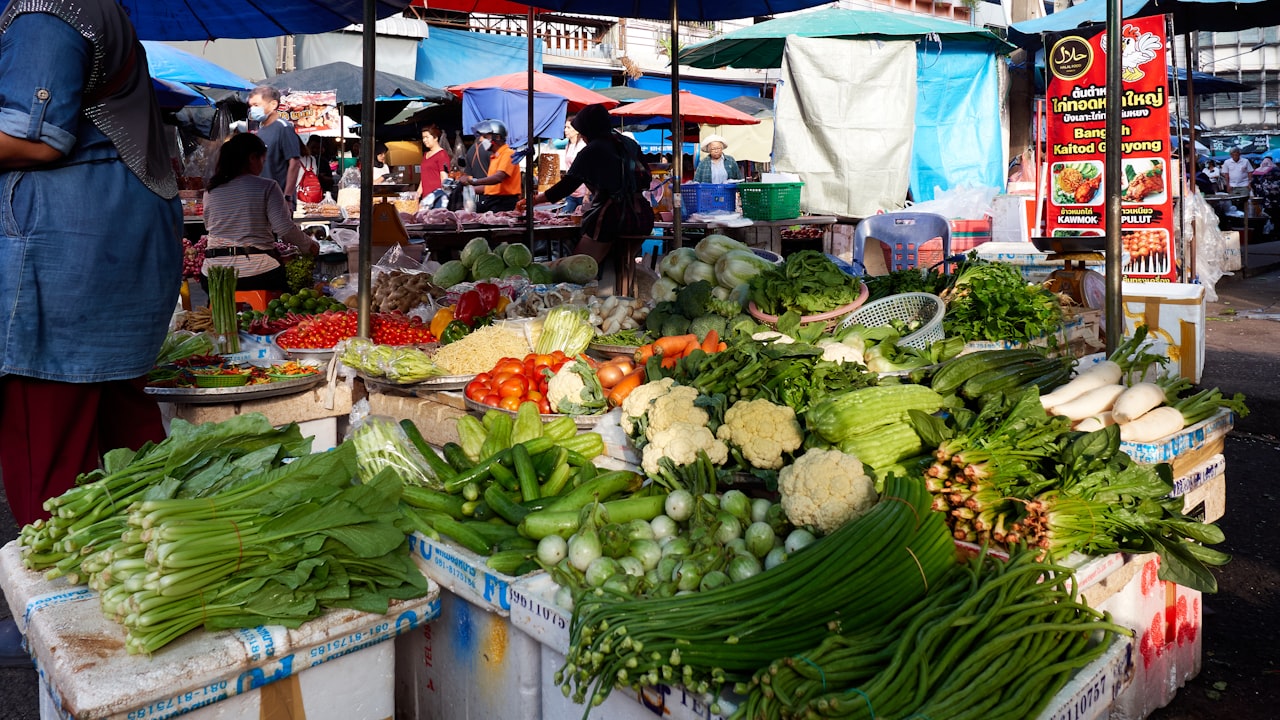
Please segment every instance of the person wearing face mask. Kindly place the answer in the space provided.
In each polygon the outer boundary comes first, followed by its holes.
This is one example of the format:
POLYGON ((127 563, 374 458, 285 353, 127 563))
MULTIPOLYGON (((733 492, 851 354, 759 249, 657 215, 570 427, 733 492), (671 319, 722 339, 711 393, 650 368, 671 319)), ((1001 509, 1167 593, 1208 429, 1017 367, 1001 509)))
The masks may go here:
POLYGON ((262 171, 263 176, 275 181, 280 187, 291 208, 295 205, 295 189, 302 170, 300 155, 300 141, 290 122, 281 118, 278 111, 281 97, 279 90, 269 86, 258 86, 251 92, 248 100, 250 120, 258 124, 255 133, 265 144, 267 149, 266 161, 262 171))
POLYGON ((464 176, 459 180, 463 185, 482 186, 484 193, 477 198, 477 212, 497 212, 514 210, 520 197, 521 173, 513 158, 513 151, 506 143, 507 127, 498 120, 489 119, 478 123, 472 130, 478 138, 477 143, 490 154, 487 174, 482 177, 464 176))

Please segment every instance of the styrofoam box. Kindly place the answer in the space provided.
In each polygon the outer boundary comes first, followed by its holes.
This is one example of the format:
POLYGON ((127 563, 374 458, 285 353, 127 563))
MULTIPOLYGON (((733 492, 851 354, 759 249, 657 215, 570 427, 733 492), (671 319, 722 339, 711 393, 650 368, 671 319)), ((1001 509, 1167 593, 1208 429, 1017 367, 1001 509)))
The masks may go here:
POLYGON ((514 630, 509 619, 472 603, 448 591, 441 591, 441 617, 432 624, 421 627, 397 646, 396 716, 418 720, 455 720, 464 718, 504 720, 541 720, 541 674, 538 642, 525 634, 514 630))
POLYGON ((495 571, 487 566, 485 557, 446 541, 436 541, 415 531, 410 537, 410 550, 419 568, 431 579, 442 587, 480 607, 505 617, 510 611, 509 587, 516 578, 495 571))
MULTIPOLYGON (((966 342, 961 354, 966 354, 981 351, 1010 349, 1023 347, 1025 343, 1005 340, 1006 341, 972 341, 966 342)), ((1059 331, 1055 334, 1060 345, 1066 346, 1074 332, 1085 325, 1086 318, 1081 315, 1072 318, 1066 319, 1059 331)), ((1048 345, 1048 336, 1042 336, 1030 341, 1029 345, 1044 347, 1048 345)))
POLYGON ((1170 360, 1164 372, 1199 382, 1203 371, 1206 347, 1206 311, 1204 286, 1195 284, 1150 282, 1145 283, 1123 282, 1122 289, 1126 336, 1131 336, 1138 325, 1145 324, 1155 349, 1164 353, 1170 360))
POLYGON ((1240 243, 1240 232, 1236 230, 1221 230, 1223 236, 1224 244, 1222 262, 1222 270, 1229 272, 1234 272, 1242 270, 1242 257, 1240 243))
MULTIPOLYGON (((1115 553, 1099 556, 1091 556, 1076 552, 1072 554, 1058 564, 1074 570, 1077 591, 1082 592, 1106 579, 1123 566, 1126 560, 1122 553, 1115 553)), ((957 547, 971 555, 976 555, 982 548, 976 544, 958 540, 954 542, 957 547)), ((990 555, 1008 560, 1008 554, 1000 550, 987 550, 990 555)))
POLYGON ((1180 432, 1153 443, 1138 443, 1122 441, 1120 448, 1136 461, 1142 463, 1172 462, 1177 456, 1200 448, 1227 435, 1234 426, 1234 415, 1231 411, 1223 409, 1213 416, 1194 425, 1186 427, 1180 432))
MULTIPOLYGON (((556 605, 553 599, 558 586, 548 574, 537 574, 520 579, 511 586, 511 623, 542 645, 542 673, 543 719, 579 717, 583 708, 565 697, 554 681, 554 674, 564 663, 569 644, 570 612, 556 605)), ((691 720, 727 717, 734 707, 728 700, 722 700, 722 715, 713 715, 710 710, 710 698, 685 691, 678 687, 661 685, 650 688, 638 696, 630 688, 616 688, 604 704, 593 709, 589 717, 598 720, 609 720, 635 718, 642 720, 657 715, 680 720, 691 720)))
POLYGON ((1221 454, 1216 454, 1207 461, 1187 474, 1175 479, 1172 497, 1182 497, 1184 501, 1182 511, 1185 515, 1209 523, 1215 522, 1225 515, 1226 486, 1225 467, 1225 457, 1221 454))
POLYGON ((1139 565, 1138 572, 1121 590, 1100 604, 1098 609, 1111 613, 1114 621, 1135 630, 1132 682, 1115 698, 1109 717, 1113 720, 1140 720, 1171 701, 1179 688, 1198 674, 1201 666, 1202 634, 1201 592, 1158 579, 1159 558, 1151 553, 1133 559, 1139 565))
MULTIPOLYGON (((183 636, 150 657, 125 653, 125 628, 104 617, 96 592, 45 578, 24 568, 16 541, 0 549, 0 585, 20 630, 25 634, 47 692, 41 718, 157 720, 195 711, 191 718, 255 718, 281 703, 302 701, 309 718, 389 718, 393 706, 389 647, 367 656, 379 679, 364 687, 331 680, 338 676, 365 676, 348 662, 343 670, 327 670, 316 677, 305 677, 312 669, 372 647, 430 622, 440 613, 439 589, 434 586, 426 598, 393 602, 387 615, 337 609, 294 629, 268 626, 210 633, 197 631, 183 636), (244 698, 227 706, 222 703, 239 696, 244 698)), ((365 653, 357 664, 364 668, 365 653)))
MULTIPOLYGON (((993 232, 993 241, 981 244, 975 248, 980 258, 990 261, 1004 262, 1018 267, 1024 279, 1030 282, 1044 282, 1050 273, 1063 268, 1063 263, 1049 263, 1048 254, 1040 251, 1031 242, 999 242, 993 232)), ((1087 262, 1086 267, 1102 272, 1105 268, 1105 261, 1087 262)))
POLYGON ((1078 671, 1073 677, 1050 701, 1037 720, 1099 720, 1109 717, 1111 707, 1117 698, 1128 686, 1133 674, 1133 642, 1127 637, 1113 637, 1111 645, 1103 655, 1078 671))

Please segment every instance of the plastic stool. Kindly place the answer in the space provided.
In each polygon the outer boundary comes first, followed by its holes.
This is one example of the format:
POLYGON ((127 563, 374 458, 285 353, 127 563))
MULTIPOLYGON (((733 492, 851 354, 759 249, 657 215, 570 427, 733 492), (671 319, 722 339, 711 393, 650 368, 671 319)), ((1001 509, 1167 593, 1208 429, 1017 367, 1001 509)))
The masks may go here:
POLYGON ((641 255, 650 255, 659 256, 663 253, 664 241, 660 238, 650 238, 643 243, 641 249, 641 255))
POLYGON ((949 271, 945 261, 950 255, 951 223, 944 217, 937 214, 907 211, 875 215, 863 219, 855 228, 854 247, 854 260, 865 268, 864 253, 867 239, 873 239, 889 246, 891 253, 889 269, 894 270, 918 267, 918 248, 933 239, 941 239, 944 260, 943 272, 949 271))
POLYGON ((281 293, 263 290, 248 290, 246 291, 236 291, 234 299, 237 306, 243 303, 247 304, 254 310, 260 312, 266 312, 269 301, 280 297, 281 293))

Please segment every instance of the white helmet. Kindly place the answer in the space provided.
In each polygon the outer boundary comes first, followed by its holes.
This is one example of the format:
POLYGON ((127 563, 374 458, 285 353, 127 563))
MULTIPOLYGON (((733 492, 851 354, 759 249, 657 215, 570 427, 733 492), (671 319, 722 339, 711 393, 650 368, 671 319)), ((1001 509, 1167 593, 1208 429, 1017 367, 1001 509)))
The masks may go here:
POLYGON ((485 119, 475 125, 472 129, 474 135, 496 134, 504 138, 508 136, 508 132, 505 124, 498 120, 494 119, 485 119))

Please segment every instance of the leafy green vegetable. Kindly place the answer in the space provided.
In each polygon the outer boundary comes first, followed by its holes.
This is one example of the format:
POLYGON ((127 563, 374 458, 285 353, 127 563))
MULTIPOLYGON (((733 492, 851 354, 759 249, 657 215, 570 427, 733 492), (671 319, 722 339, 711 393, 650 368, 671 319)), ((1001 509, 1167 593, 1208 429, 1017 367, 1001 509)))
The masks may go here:
POLYGON ((1029 341, 1055 332, 1061 327, 1062 315, 1060 304, 1054 294, 1041 286, 1026 283, 1017 267, 1003 263, 983 261, 972 252, 956 273, 952 288, 942 295, 949 305, 943 321, 945 335, 962 337, 967 341, 1029 341))
POLYGON ((922 292, 938 295, 947 288, 951 278, 935 270, 928 270, 913 268, 907 268, 889 272, 884 275, 870 277, 865 280, 869 293, 868 302, 893 295, 912 292, 922 292))
POLYGON ((845 273, 831 260, 822 253, 814 250, 805 250, 790 254, 782 265, 773 266, 752 277, 749 283, 750 299, 765 313, 779 316, 789 310, 799 311, 803 315, 823 313, 853 302, 858 295, 861 286, 858 279, 845 273))

